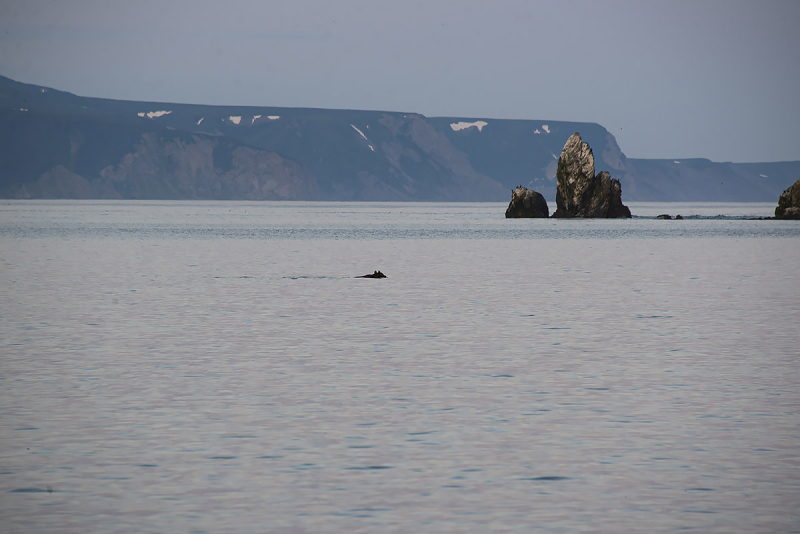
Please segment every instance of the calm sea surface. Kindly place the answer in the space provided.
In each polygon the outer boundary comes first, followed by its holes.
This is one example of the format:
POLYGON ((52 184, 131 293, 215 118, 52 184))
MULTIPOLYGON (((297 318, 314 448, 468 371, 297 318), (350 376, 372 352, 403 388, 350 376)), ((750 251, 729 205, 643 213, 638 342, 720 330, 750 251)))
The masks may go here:
POLYGON ((800 532, 800 222, 744 220, 771 214, 774 204, 631 204, 633 220, 505 220, 503 204, 432 204, 5 201, 0 212, 0 532, 116 533, 323 532, 664 532, 692 529, 702 532, 800 532), (659 213, 699 217, 676 221, 654 220, 659 213), (382 280, 353 278, 379 269, 389 276, 382 280))

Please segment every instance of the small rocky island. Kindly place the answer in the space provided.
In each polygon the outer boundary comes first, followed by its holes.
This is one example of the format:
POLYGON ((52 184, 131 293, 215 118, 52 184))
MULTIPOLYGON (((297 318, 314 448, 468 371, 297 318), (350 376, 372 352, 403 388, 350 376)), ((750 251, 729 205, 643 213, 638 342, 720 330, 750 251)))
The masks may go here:
POLYGON ((553 217, 558 218, 582 217, 587 218, 631 218, 630 210, 621 201, 621 186, 619 181, 611 178, 609 172, 603 171, 595 175, 594 156, 588 144, 582 141, 580 134, 576 132, 567 141, 558 162, 557 172, 556 209, 553 217))
POLYGON ((779 198, 778 205, 775 210, 775 219, 783 219, 800 220, 800 178, 795 183, 784 191, 779 198))
POLYGON ((549 217, 549 208, 545 199, 540 193, 528 189, 522 186, 518 186, 513 192, 511 201, 505 213, 505 218, 545 218, 549 217))

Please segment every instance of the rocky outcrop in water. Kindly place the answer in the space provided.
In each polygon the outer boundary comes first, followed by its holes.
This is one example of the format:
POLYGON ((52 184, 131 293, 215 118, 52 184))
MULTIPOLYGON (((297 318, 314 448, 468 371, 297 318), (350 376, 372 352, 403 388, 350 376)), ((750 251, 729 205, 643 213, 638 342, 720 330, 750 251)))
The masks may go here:
POLYGON ((779 198, 778 205, 775 210, 775 219, 787 219, 800 220, 800 178, 795 183, 784 191, 779 198))
POLYGON ((609 172, 603 171, 595 175, 594 158, 592 151, 588 144, 583 141, 577 131, 567 141, 558 160, 556 200, 557 210, 552 217, 563 218, 581 217, 588 218, 631 218, 630 210, 621 203, 621 186, 619 181, 611 178, 609 172))
POLYGON ((546 201, 540 193, 533 191, 519 185, 513 192, 511 201, 505 213, 505 218, 545 218, 549 217, 549 209, 546 201))

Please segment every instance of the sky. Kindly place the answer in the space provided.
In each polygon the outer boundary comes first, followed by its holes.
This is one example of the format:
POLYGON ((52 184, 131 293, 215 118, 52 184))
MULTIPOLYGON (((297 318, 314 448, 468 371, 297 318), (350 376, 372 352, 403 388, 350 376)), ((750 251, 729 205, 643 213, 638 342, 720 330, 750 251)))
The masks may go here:
POLYGON ((286 0, 185 0, 0 0, 0 75, 85 96, 132 100, 210 104, 381 110, 415 112, 433 116, 598 122, 612 132, 628 158, 704 158, 716 161, 750 162, 800 160, 800 0, 594 0, 547 1, 525 0, 286 0))

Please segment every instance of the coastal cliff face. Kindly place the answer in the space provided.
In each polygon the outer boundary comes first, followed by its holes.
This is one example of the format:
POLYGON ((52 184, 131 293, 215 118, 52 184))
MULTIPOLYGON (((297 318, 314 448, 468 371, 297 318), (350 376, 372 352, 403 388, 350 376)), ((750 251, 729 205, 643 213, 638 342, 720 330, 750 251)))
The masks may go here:
POLYGON ((556 197, 557 209, 553 216, 559 218, 583 217, 588 218, 631 218, 630 210, 621 203, 621 186, 619 181, 611 178, 609 172, 603 171, 595 175, 594 157, 592 150, 587 143, 583 142, 577 131, 566 142, 558 162, 557 175, 557 190, 556 197))
POLYGON ((597 154, 597 164, 617 177, 629 200, 771 201, 800 174, 800 161, 757 164, 714 163, 707 160, 637 160, 626 158, 611 133, 597 123, 446 117, 431 118, 413 113, 261 107, 192 105, 108 100, 82 97, 44 87, 20 83, 0 77, 0 198, 276 199, 452 201, 507 201, 507 192, 520 184, 552 200, 556 195, 558 156, 571 133, 579 130, 597 154))
POLYGON ((317 200, 320 196, 319 188, 314 177, 299 165, 274 153, 230 144, 208 136, 194 135, 187 138, 163 136, 153 133, 145 133, 130 153, 123 156, 119 162, 101 169, 89 179, 59 164, 43 173, 37 180, 22 184, 16 191, 15 198, 120 199, 124 198, 175 199, 317 200), (228 168, 223 168, 219 154, 215 160, 215 152, 229 152, 228 168))
POLYGON ((507 190, 495 180, 475 170, 468 157, 422 115, 400 113, 272 108, 241 108, 114 101, 86 98, 0 78, 0 137, 8 142, 0 145, 0 198, 127 198, 154 199, 501 201, 507 190))

